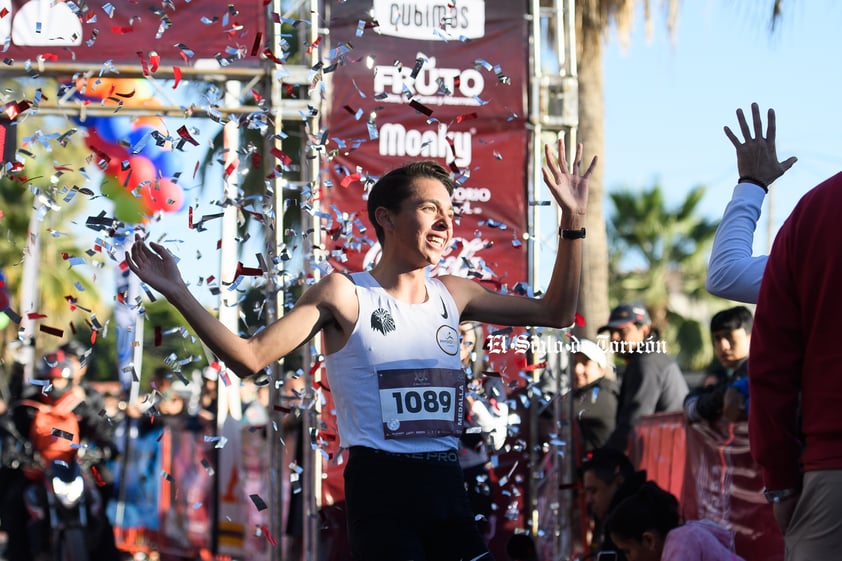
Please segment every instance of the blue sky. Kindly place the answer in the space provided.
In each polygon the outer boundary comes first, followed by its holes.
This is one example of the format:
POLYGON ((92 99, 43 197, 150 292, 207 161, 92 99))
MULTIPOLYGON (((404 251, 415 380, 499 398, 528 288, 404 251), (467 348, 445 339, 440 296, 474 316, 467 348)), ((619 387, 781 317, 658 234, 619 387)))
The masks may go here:
MULTIPOLYGON (((765 110, 771 106, 776 110, 778 154, 781 160, 793 155, 799 159, 795 166, 773 185, 772 228, 776 232, 795 203, 811 187, 842 169, 842 105, 839 100, 841 76, 837 60, 842 50, 842 3, 831 0, 785 1, 783 18, 773 34, 768 27, 770 1, 730 2, 723 0, 697 0, 682 2, 677 31, 671 41, 661 12, 656 7, 652 38, 646 40, 641 9, 628 47, 622 48, 613 32, 605 50, 606 149, 603 160, 606 190, 646 188, 657 182, 679 202, 690 188, 701 183, 708 188, 700 207, 704 215, 720 218, 737 178, 735 150, 722 131, 723 124, 738 131, 735 110, 741 106, 748 112, 751 101, 759 102, 765 120, 765 110)), ((764 207, 754 249, 766 251, 768 203, 764 207)))

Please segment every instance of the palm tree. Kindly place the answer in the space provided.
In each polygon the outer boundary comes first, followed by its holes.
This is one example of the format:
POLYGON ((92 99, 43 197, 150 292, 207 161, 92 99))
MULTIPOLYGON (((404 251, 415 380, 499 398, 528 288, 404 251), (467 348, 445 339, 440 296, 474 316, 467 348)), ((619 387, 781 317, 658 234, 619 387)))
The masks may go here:
POLYGON ((710 356, 710 346, 704 325, 707 315, 706 301, 712 299, 704 288, 707 265, 707 256, 719 221, 698 217, 698 205, 706 190, 701 186, 694 187, 675 208, 669 208, 665 202, 662 187, 656 185, 641 192, 626 190, 609 193, 614 209, 608 227, 610 244, 611 298, 615 304, 621 301, 634 301, 642 303, 649 309, 653 323, 678 350, 679 361, 686 367, 695 368, 703 366, 710 356))

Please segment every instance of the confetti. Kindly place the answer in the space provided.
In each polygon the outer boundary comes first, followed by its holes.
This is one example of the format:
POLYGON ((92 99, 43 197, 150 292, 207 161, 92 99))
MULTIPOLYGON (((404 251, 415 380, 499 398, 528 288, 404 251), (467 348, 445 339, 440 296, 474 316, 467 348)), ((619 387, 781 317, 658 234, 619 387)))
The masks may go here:
POLYGON ((433 110, 425 106, 419 102, 415 100, 411 100, 409 105, 419 112, 429 117, 433 112, 433 110))
POLYGON ((262 511, 268 508, 267 504, 265 502, 258 494, 252 494, 248 496, 251 499, 258 511, 262 511))
POLYGON ((74 436, 73 434, 62 430, 57 428, 51 428, 51 436, 71 441, 73 440, 74 436))

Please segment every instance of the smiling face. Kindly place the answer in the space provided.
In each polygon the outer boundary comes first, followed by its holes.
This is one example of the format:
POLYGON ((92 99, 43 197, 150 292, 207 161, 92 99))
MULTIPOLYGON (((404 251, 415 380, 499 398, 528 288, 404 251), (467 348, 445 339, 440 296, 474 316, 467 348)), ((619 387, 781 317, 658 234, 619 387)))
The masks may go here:
POLYGON ((417 266, 437 265, 444 251, 448 248, 453 232, 453 217, 454 213, 450 195, 444 185, 437 179, 426 177, 415 177, 410 185, 412 194, 402 202, 398 211, 394 213, 383 207, 377 208, 376 215, 378 221, 386 233, 387 241, 384 245, 384 249, 394 251, 393 255, 412 261, 417 266))
POLYGON ((600 366, 596 361, 592 360, 581 352, 574 355, 574 375, 573 380, 576 388, 581 388, 605 376, 605 369, 600 366))

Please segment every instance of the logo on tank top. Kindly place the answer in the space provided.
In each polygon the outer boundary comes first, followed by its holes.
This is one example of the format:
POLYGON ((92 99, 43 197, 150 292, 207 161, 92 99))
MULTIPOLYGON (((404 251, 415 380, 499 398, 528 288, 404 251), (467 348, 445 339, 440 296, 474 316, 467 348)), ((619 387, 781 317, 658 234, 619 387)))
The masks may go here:
POLYGON ((455 329, 451 326, 443 325, 438 328, 436 335, 437 342, 442 351, 451 356, 455 356, 458 352, 459 348, 459 336, 455 329))
POLYGON ((446 305, 443 299, 444 298, 440 296, 440 300, 442 305, 442 310, 441 317, 444 319, 448 319, 448 314, 446 305))
POLYGON ((382 308, 377 308, 372 314, 370 320, 372 329, 379 332, 384 335, 396 330, 396 325, 394 320, 389 311, 382 308))

